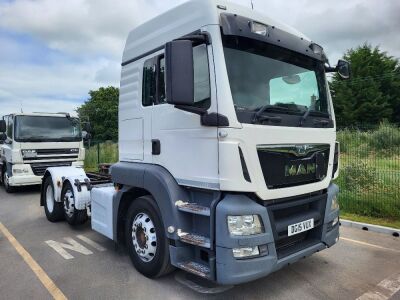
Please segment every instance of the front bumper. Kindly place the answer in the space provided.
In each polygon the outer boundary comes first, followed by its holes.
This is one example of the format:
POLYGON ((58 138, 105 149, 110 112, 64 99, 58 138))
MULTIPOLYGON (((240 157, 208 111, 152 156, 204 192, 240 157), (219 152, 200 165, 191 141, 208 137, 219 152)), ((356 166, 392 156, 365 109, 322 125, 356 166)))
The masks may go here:
POLYGON ((327 192, 316 197, 313 203, 306 197, 271 206, 263 206, 243 195, 228 195, 218 204, 216 212, 216 253, 216 279, 219 284, 238 284, 254 280, 265 276, 285 266, 333 245, 337 242, 339 235, 339 224, 332 226, 333 220, 339 216, 339 210, 331 211, 332 198, 340 191, 336 185, 331 184, 327 192), (256 214, 261 217, 265 228, 265 233, 252 236, 231 236, 228 231, 226 219, 227 215, 245 215, 248 214, 256 214), (295 223, 299 220, 306 220, 310 215, 315 216, 316 223, 315 228, 305 233, 304 239, 300 241, 292 240, 284 234, 282 230, 286 225, 295 223), (232 248, 250 247, 261 246, 269 250, 256 257, 245 259, 237 259, 233 257, 232 248), (299 211, 293 214, 293 203, 299 203, 299 211), (290 213, 282 217, 285 207, 289 207, 290 213), (274 210, 280 210, 278 214, 274 214, 274 210))
MULTIPOLYGON (((30 165, 31 164, 16 164, 12 165, 12 167, 13 172, 9 175, 9 182, 10 186, 19 186, 38 185, 42 184, 42 177, 44 176, 38 176, 34 174, 30 165), (15 169, 24 170, 25 170, 25 172, 16 174, 15 169)), ((71 165, 77 167, 83 167, 84 164, 83 161, 73 161, 71 165)))

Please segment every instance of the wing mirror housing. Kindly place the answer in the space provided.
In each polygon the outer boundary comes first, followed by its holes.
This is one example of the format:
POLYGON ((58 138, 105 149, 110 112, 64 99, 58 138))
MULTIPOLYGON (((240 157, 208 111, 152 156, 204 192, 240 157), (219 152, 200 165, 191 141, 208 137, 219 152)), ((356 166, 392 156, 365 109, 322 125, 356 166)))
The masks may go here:
POLYGON ((351 75, 350 63, 347 61, 343 60, 339 60, 336 67, 336 70, 339 75, 342 79, 350 79, 351 75))
POLYGON ((0 133, 2 133, 6 132, 6 124, 5 120, 0 120, 0 133))
POLYGON ((193 48, 192 40, 175 40, 166 44, 165 49, 166 79, 166 94, 167 102, 180 108, 179 106, 187 107, 193 106, 194 102, 194 71, 193 48))
POLYGON ((91 134, 88 132, 84 130, 83 132, 82 130, 82 137, 84 141, 89 141, 91 138, 91 134))
POLYGON ((337 72, 342 79, 347 80, 351 78, 351 66, 349 62, 345 60, 339 59, 337 64, 336 67, 325 66, 325 70, 327 73, 336 72, 337 72))

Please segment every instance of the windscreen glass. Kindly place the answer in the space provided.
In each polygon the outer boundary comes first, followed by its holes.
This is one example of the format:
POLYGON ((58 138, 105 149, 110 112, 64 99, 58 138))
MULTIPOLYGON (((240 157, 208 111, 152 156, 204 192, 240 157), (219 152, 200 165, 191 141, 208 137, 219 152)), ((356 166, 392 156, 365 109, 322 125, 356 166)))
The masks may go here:
POLYGON ((75 118, 59 117, 37 116, 17 116, 16 118, 15 139, 18 141, 35 142, 58 141, 80 141, 82 138, 82 134, 79 120, 75 118))
MULTIPOLYGON (((240 37, 224 37, 224 48, 227 70, 233 99, 236 110, 256 113, 262 110, 266 112, 275 112, 284 115, 295 115, 302 116, 306 113, 308 115, 329 118, 329 108, 327 98, 326 82, 323 65, 321 62, 289 50, 262 42, 240 37)), ((254 123, 254 118, 248 116, 239 121, 247 123, 254 123)), ((283 117, 282 124, 286 123, 283 117)))

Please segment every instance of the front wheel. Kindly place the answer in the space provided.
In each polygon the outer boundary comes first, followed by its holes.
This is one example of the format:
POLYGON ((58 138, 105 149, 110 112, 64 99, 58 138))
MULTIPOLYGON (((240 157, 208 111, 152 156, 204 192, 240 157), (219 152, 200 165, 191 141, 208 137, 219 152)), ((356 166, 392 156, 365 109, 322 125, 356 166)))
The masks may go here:
POLYGON ((15 190, 15 188, 11 186, 9 182, 9 178, 7 170, 7 168, 6 166, 3 170, 2 175, 2 181, 6 192, 9 193, 13 193, 15 190))
POLYGON ((46 177, 46 178, 44 182, 43 191, 44 193, 42 197, 44 197, 44 208, 47 219, 51 222, 57 222, 63 220, 64 218, 63 204, 60 202, 56 202, 54 196, 54 191, 53 182, 51 176, 46 177))
POLYGON ((125 239, 128 251, 133 264, 138 271, 147 277, 152 278, 156 278, 167 274, 174 270, 170 263, 169 246, 165 233, 164 226, 161 217, 160 211, 154 199, 150 196, 143 196, 135 199, 128 211, 125 226, 125 239))
POLYGON ((64 214, 66 221, 71 225, 78 225, 82 224, 86 222, 88 218, 86 209, 82 210, 79 210, 75 208, 75 196, 73 188, 69 181, 66 181, 63 187, 61 197, 63 202, 64 214))

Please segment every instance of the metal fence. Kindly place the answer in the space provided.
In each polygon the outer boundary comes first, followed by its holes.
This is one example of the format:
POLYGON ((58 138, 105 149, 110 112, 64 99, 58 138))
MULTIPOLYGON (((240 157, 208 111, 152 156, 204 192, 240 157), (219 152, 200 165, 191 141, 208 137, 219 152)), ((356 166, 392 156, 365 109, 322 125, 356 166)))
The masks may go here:
POLYGON ((374 126, 362 125, 338 129, 338 138, 341 147, 340 164, 340 174, 337 182, 341 188, 340 201, 342 211, 359 215, 373 217, 400 220, 400 129, 398 126, 386 123, 374 126))
MULTIPOLYGON (((344 128, 339 128, 337 134, 341 149, 340 164, 340 174, 336 182, 341 187, 340 202, 342 211, 358 215, 399 220, 400 218, 400 127, 392 124, 383 123, 379 125, 360 125, 344 128)), ((118 161, 118 144, 114 141, 101 142, 97 141, 91 141, 91 145, 87 147, 86 153, 85 168, 91 171, 97 170, 99 163, 113 163, 118 161)))
POLYGON ((85 143, 86 152, 85 163, 85 169, 88 171, 97 171, 100 164, 109 163, 114 163, 118 161, 118 143, 115 141, 90 141, 89 143, 85 143))

